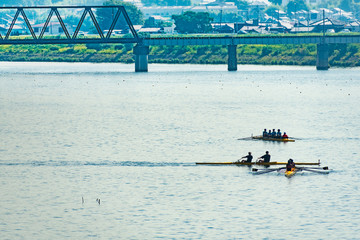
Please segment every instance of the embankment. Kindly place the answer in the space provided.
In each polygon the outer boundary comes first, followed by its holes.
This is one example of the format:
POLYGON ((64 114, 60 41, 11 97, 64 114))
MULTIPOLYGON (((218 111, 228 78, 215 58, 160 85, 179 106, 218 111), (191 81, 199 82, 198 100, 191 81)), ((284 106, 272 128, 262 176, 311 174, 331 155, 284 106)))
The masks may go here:
MULTIPOLYGON (((45 61, 68 62, 111 62, 134 63, 134 58, 132 50, 133 44, 89 44, 63 45, 59 45, 0 45, 0 61, 45 61)), ((316 45, 312 44, 304 45, 239 45, 237 50, 238 64, 244 64, 283 65, 316 65, 316 45)), ((221 46, 153 46, 150 48, 149 63, 169 63, 180 64, 184 63, 203 64, 227 64, 227 46, 221 46)), ((330 47, 329 62, 330 66, 345 67, 353 67, 360 66, 360 44, 332 44, 330 47)))

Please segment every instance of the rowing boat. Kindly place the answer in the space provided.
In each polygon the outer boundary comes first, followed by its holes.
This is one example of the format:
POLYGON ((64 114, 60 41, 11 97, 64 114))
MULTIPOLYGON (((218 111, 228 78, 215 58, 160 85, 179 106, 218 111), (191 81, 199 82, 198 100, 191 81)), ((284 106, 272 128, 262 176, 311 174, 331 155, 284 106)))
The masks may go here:
MULTIPOLYGON (((285 165, 288 163, 286 162, 248 162, 196 162, 197 165, 285 165)), ((298 162, 294 164, 296 165, 320 165, 320 160, 317 162, 298 162)))
POLYGON ((324 174, 328 174, 331 170, 326 166, 324 167, 293 167, 290 171, 286 170, 286 167, 275 168, 271 168, 263 169, 252 168, 252 173, 257 174, 261 174, 273 172, 277 171, 278 172, 284 173, 285 176, 289 178, 290 178, 296 174, 298 172, 307 171, 315 173, 324 174))
POLYGON ((251 136, 252 139, 267 141, 271 141, 286 142, 295 142, 295 140, 294 139, 286 138, 276 138, 268 137, 264 137, 261 135, 257 136, 251 136))
POLYGON ((299 170, 300 169, 294 168, 290 169, 292 170, 286 170, 285 172, 285 176, 289 178, 295 175, 299 170))

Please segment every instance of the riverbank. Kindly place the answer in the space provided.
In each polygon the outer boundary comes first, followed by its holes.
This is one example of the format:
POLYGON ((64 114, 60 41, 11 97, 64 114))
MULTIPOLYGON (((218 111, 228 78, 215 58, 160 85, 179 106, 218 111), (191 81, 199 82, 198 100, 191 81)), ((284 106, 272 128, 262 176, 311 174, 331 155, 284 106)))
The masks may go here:
MULTIPOLYGON (((134 63, 133 44, 90 44, 60 45, 0 45, 0 61, 32 61, 75 62, 111 62, 134 63)), ((238 64, 286 65, 316 65, 316 44, 307 44, 305 45, 239 45, 237 51, 238 64)), ((149 63, 163 63, 182 64, 186 63, 197 64, 227 64, 227 48, 223 46, 153 46, 150 48, 149 63)), ((360 66, 360 44, 330 44, 329 62, 330 66, 347 67, 353 67, 360 66)))

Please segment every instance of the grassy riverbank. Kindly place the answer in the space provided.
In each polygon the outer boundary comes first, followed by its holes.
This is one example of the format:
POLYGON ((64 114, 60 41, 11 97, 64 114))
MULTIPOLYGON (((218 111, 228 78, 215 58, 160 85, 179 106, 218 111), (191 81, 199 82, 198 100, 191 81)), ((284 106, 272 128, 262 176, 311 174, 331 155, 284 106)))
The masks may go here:
MULTIPOLYGON (((77 45, 0 45, 0 61, 45 61, 68 62, 113 62, 134 63, 134 58, 132 48, 133 44, 81 44, 77 45)), ((289 65, 316 65, 316 44, 305 44, 303 45, 239 45, 237 51, 239 64, 289 65)), ((154 46, 150 47, 149 63, 174 63, 213 64, 227 64, 227 46, 190 46, 186 47, 178 46, 154 46)), ((329 62, 330 66, 349 67, 360 66, 360 44, 331 44, 330 51, 329 62)))

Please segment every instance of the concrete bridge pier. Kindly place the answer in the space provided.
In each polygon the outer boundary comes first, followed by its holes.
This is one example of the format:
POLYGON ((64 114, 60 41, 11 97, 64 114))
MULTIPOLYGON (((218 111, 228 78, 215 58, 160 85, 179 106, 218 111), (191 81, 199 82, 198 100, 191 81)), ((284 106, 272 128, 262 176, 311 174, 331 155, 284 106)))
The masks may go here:
POLYGON ((329 54, 329 45, 327 44, 317 44, 317 59, 316 66, 317 70, 328 70, 329 66, 328 60, 329 54))
POLYGON ((135 54, 135 72, 148 72, 148 62, 149 46, 146 46, 137 44, 133 49, 133 53, 135 54))
POLYGON ((237 54, 236 49, 237 51, 237 45, 228 45, 228 71, 237 71, 237 54))

